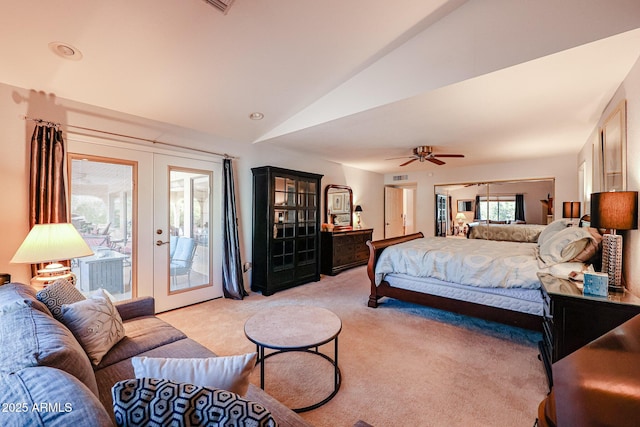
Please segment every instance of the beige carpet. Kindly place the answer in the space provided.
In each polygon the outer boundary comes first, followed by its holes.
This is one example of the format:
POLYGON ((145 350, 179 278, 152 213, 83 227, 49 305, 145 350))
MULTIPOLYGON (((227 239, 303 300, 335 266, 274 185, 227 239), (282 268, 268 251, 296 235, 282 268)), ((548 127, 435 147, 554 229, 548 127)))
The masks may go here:
MULTIPOLYGON (((546 383, 542 364, 537 358, 536 342, 540 334, 388 299, 376 309, 368 308, 369 283, 364 266, 341 273, 335 277, 323 276, 321 280, 265 297, 258 293, 252 293, 242 301, 220 299, 165 313, 160 316, 219 355, 230 355, 255 351, 255 346, 244 337, 243 324, 250 316, 268 306, 296 304, 321 306, 331 310, 342 319, 342 331, 339 337, 339 364, 342 374, 342 387, 334 399, 320 408, 300 415, 316 426, 352 426, 360 419, 376 427, 391 426, 532 426, 536 416, 537 405, 546 396, 546 383)), ((331 365, 320 357, 301 353, 289 353, 266 360, 266 390, 289 407, 304 406, 329 394, 332 386, 331 365)), ((258 368, 251 377, 254 384, 259 384, 258 368)), ((333 347, 329 344, 320 348, 333 355, 333 347)))

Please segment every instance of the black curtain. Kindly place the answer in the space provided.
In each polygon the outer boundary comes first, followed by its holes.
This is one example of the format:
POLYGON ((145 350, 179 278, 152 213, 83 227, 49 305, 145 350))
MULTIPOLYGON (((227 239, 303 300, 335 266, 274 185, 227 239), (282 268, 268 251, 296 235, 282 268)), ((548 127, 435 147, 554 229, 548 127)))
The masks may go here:
POLYGON ((515 220, 518 221, 525 221, 524 197, 523 194, 516 194, 515 199, 515 220))
POLYGON ((242 299, 248 295, 244 287, 238 235, 238 227, 233 172, 231 159, 223 159, 223 183, 224 187, 223 202, 223 214, 224 218, 223 223, 224 244, 223 249, 223 293, 226 298, 237 299, 242 299))
POLYGON ((476 220, 480 220, 481 217, 480 212, 480 196, 478 195, 476 195, 475 200, 475 209, 474 216, 476 220))

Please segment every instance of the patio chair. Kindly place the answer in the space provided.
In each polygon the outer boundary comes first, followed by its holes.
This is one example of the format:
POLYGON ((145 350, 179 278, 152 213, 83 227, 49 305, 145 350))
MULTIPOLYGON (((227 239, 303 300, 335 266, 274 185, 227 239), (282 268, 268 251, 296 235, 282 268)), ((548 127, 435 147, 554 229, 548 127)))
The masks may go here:
POLYGON ((170 273, 174 286, 177 286, 177 276, 186 275, 189 287, 191 286, 190 279, 190 274, 192 269, 192 265, 198 243, 193 238, 185 237, 178 237, 176 243, 175 250, 171 256, 170 267, 170 273))

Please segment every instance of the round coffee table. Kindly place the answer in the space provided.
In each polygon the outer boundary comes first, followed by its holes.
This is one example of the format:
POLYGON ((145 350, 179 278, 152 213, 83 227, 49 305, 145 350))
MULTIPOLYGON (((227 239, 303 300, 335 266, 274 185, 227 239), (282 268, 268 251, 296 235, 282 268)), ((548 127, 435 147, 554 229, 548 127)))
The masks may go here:
POLYGON ((292 305, 290 306, 276 306, 265 309, 257 313, 247 320, 244 328, 246 337, 257 346, 258 360, 260 367, 260 386, 264 390, 264 381, 265 359, 275 355, 293 351, 305 352, 321 356, 330 362, 334 367, 334 389, 329 396, 317 403, 306 407, 293 409, 296 412, 303 412, 318 408, 326 403, 336 395, 340 387, 341 377, 338 365, 338 337, 342 326, 340 318, 332 312, 323 308, 311 306, 292 305), (319 351, 319 346, 330 342, 334 341, 334 354, 333 358, 319 351), (265 349, 276 350, 265 355, 265 349))

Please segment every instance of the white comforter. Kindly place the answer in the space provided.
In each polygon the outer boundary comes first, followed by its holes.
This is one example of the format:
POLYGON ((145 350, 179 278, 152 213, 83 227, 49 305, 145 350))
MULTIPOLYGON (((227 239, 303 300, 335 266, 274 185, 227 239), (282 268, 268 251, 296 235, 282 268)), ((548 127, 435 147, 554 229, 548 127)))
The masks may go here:
POLYGON ((536 256, 536 244, 475 239, 453 239, 438 237, 426 237, 391 246, 385 249, 380 256, 376 266, 376 284, 380 284, 386 274, 397 273, 420 277, 430 277, 449 282, 480 287, 522 288, 533 289, 539 288, 539 281, 536 274, 540 269, 536 256))

